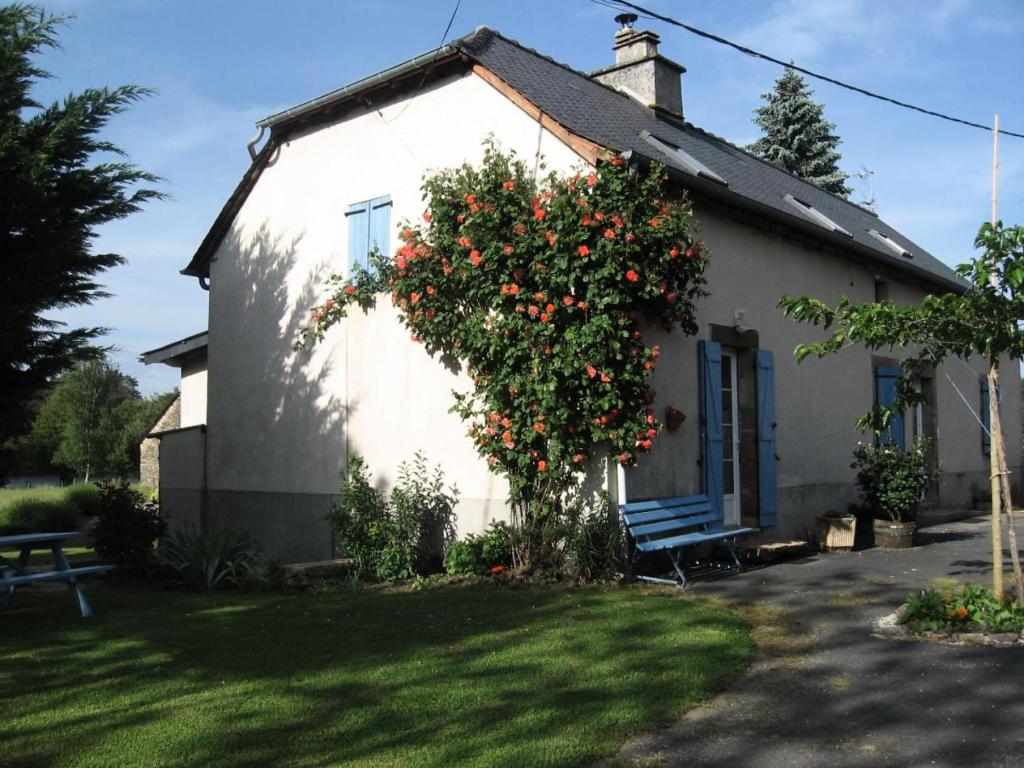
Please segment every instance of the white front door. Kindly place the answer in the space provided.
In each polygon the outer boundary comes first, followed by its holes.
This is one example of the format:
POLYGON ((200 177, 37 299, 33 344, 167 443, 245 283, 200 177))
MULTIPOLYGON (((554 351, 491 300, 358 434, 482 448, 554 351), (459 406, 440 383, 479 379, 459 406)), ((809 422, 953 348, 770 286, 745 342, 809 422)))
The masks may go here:
POLYGON ((724 521, 727 526, 738 526, 740 519, 740 486, 739 463, 740 431, 737 397, 737 359, 734 351, 722 349, 721 377, 722 383, 722 426, 723 450, 724 521))

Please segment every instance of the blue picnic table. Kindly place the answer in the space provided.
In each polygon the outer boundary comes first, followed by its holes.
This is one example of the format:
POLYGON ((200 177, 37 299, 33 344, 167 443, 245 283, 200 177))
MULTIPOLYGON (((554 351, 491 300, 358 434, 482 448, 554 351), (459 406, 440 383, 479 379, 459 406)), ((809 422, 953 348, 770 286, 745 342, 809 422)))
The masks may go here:
POLYGON ((19 553, 16 561, 7 558, 0 552, 0 590, 4 590, 6 594, 0 593, 0 610, 9 607, 19 586, 45 582, 66 583, 76 598, 83 617, 92 617, 92 611, 78 583, 79 578, 107 572, 117 568, 112 565, 97 565, 72 567, 63 552, 64 542, 81 536, 80 532, 57 532, 22 534, 0 537, 0 550, 18 549, 19 553), (53 570, 29 572, 26 567, 33 549, 50 549, 56 566, 53 570))

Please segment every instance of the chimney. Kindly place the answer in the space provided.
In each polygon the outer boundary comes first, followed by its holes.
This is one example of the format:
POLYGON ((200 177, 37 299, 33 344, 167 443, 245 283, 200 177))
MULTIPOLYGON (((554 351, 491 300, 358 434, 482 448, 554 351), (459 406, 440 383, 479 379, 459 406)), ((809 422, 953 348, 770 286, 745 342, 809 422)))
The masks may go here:
POLYGON ((591 73, 592 78, 626 94, 645 105, 681 118, 683 113, 681 76, 686 68, 658 54, 659 35, 651 31, 633 29, 633 23, 639 18, 633 13, 624 13, 615 17, 615 21, 621 25, 614 38, 615 64, 591 73))

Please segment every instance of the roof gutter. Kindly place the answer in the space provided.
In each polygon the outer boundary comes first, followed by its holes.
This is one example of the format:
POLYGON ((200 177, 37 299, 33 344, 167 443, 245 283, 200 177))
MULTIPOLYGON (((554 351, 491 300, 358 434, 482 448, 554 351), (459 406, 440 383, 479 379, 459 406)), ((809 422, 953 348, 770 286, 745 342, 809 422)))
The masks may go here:
POLYGON ((261 133, 250 143, 249 152, 253 155, 253 146, 259 139, 265 129, 305 116, 336 102, 346 99, 377 86, 383 85, 389 81, 458 53, 459 49, 449 43, 387 69, 325 94, 264 118, 256 123, 261 133))

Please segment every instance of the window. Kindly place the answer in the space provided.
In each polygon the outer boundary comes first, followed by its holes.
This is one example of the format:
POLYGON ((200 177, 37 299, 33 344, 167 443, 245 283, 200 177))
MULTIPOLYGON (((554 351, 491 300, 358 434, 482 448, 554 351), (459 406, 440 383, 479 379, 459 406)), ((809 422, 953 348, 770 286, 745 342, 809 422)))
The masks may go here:
MULTIPOLYGON (((875 405, 885 407, 889 407, 895 404, 897 396, 898 382, 902 375, 901 367, 880 366, 875 369, 875 405)), ((902 451, 906 448, 904 417, 903 412, 894 412, 887 428, 878 438, 879 445, 892 445, 902 451)))
POLYGON ((694 176, 699 176, 726 186, 729 184, 724 179, 691 155, 680 148, 659 139, 647 131, 643 131, 639 136, 671 160, 673 167, 681 169, 694 176))
POLYGON ((809 204, 796 198, 792 194, 787 194, 782 197, 786 203, 804 218, 828 230, 842 234, 852 238, 852 234, 821 212, 809 204))
POLYGON ((389 196, 384 196, 351 205, 345 213, 348 231, 347 275, 351 277, 357 264, 369 270, 368 254, 376 248, 385 256, 389 254, 390 240, 390 218, 392 202, 389 196))
POLYGON ((886 249, 895 254, 909 259, 914 257, 911 253, 901 246, 891 238, 877 230, 873 229, 869 229, 867 233, 881 243, 886 249))

